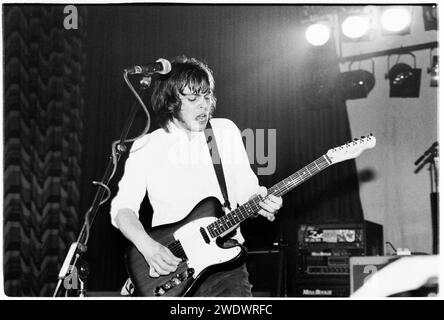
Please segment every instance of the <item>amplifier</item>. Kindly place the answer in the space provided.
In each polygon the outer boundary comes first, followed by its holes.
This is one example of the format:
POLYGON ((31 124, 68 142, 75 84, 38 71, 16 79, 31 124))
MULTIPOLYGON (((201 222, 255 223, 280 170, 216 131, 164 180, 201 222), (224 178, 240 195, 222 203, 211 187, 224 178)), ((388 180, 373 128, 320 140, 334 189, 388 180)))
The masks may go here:
POLYGON ((299 297, 348 297, 350 294, 350 290, 347 277, 343 275, 331 276, 308 275, 303 277, 297 277, 293 279, 292 284, 293 289, 291 295, 299 297))
POLYGON ((349 262, 349 256, 362 256, 381 255, 383 250, 382 231, 382 226, 365 220, 363 223, 343 224, 325 224, 301 225, 298 229, 297 260, 297 274, 342 275, 350 275, 349 262))
POLYGON ((249 250, 247 256, 247 266, 249 274, 249 279, 252 286, 252 293, 254 297, 275 296, 279 296, 278 287, 279 273, 282 272, 282 266, 279 265, 280 259, 280 248, 270 247, 268 248, 258 248, 255 250, 249 250))
POLYGON ((350 293, 350 257, 383 255, 383 241, 382 226, 372 222, 364 221, 360 223, 336 224, 303 224, 298 227, 298 241, 296 247, 296 271, 292 280, 292 293, 299 297, 348 297, 350 293))

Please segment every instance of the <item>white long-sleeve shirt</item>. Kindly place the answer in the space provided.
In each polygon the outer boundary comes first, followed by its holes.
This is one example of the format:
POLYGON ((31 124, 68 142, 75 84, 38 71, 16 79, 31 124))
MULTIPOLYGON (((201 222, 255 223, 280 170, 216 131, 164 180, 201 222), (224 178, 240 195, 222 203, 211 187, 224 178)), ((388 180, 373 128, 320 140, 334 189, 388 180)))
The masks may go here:
MULTIPOLYGON (((119 189, 111 204, 111 222, 116 227, 115 218, 119 209, 126 208, 130 209, 138 215, 140 205, 147 191, 153 210, 152 226, 176 222, 186 217, 196 204, 206 197, 215 196, 223 203, 224 201, 209 152, 204 132, 186 132, 170 121, 169 132, 163 129, 159 129, 141 138, 134 142, 125 165, 124 173, 118 185, 119 189)), ((232 209, 244 203, 259 190, 258 179, 252 170, 237 126, 231 120, 219 118, 210 120, 216 140, 224 171, 229 201, 232 209)), ((244 240, 238 229, 236 237, 242 244, 244 240)))

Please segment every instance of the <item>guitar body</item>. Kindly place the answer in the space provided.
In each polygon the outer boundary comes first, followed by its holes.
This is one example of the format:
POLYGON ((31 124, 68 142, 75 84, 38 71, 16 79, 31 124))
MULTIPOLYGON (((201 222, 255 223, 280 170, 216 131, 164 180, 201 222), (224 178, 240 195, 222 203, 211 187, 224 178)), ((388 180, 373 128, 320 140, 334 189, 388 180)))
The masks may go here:
POLYGON ((208 197, 197 204, 195 208, 183 219, 175 223, 158 226, 151 229, 148 234, 156 241, 169 248, 177 256, 183 258, 176 271, 167 275, 154 278, 149 276, 149 266, 143 256, 134 245, 130 246, 125 255, 125 261, 128 273, 135 287, 135 295, 140 296, 185 296, 194 289, 194 285, 201 279, 208 270, 219 265, 232 262, 241 257, 244 251, 240 245, 229 248, 222 248, 219 244, 219 238, 206 237, 202 233, 202 229, 219 218, 224 214, 218 199, 214 197, 208 197))

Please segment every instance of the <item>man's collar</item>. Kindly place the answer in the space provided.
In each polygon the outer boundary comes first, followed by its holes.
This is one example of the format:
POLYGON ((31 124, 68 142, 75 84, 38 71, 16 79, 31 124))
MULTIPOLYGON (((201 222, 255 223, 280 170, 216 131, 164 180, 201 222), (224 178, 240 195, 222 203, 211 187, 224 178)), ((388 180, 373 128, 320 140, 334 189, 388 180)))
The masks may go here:
POLYGON ((186 129, 182 128, 177 125, 171 120, 167 125, 168 131, 171 134, 175 136, 183 136, 191 140, 204 134, 204 132, 203 131, 199 132, 190 131, 186 129))

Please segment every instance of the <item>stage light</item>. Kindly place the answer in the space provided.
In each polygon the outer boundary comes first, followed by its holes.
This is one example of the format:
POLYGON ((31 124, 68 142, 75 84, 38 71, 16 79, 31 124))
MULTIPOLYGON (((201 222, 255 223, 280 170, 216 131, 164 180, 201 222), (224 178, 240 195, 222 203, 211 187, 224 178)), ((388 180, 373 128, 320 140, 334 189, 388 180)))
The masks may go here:
POLYGON ((427 73, 430 73, 431 75, 431 79, 430 86, 433 87, 438 87, 439 74, 438 57, 438 56, 434 55, 436 56, 431 57, 431 67, 429 68, 427 68, 427 73))
POLYGON ((375 6, 367 5, 369 6, 345 6, 338 10, 338 22, 337 27, 341 29, 340 36, 341 42, 348 42, 369 41, 373 38, 377 20, 379 16, 379 12, 375 6))
POLYGON ((372 73, 363 69, 351 70, 351 67, 354 62, 349 63, 349 71, 340 73, 338 82, 340 86, 342 94, 345 99, 355 99, 366 98, 375 85, 374 66, 374 62, 372 59, 372 73))
POLYGON ((326 24, 322 23, 317 23, 310 25, 306 30, 305 35, 307 40, 311 45, 316 46, 321 46, 328 42, 328 41, 330 37, 330 29, 326 24))
POLYGON ((368 16, 360 15, 356 15, 354 16, 350 16, 344 19, 341 26, 343 34, 350 39, 356 40, 361 38, 365 36, 369 31, 371 26, 370 22, 370 18, 368 16))
POLYGON ((412 21, 411 11, 404 7, 390 7, 382 12, 381 17, 381 24, 383 29, 386 34, 405 34, 409 32, 409 28, 412 21))
POLYGON ((388 56, 388 67, 389 71, 386 75, 386 79, 389 79, 390 85, 390 97, 419 97, 419 93, 421 76, 421 69, 416 69, 416 58, 412 53, 408 53, 414 57, 414 68, 405 63, 397 63, 389 70, 389 64, 390 56, 388 56))

